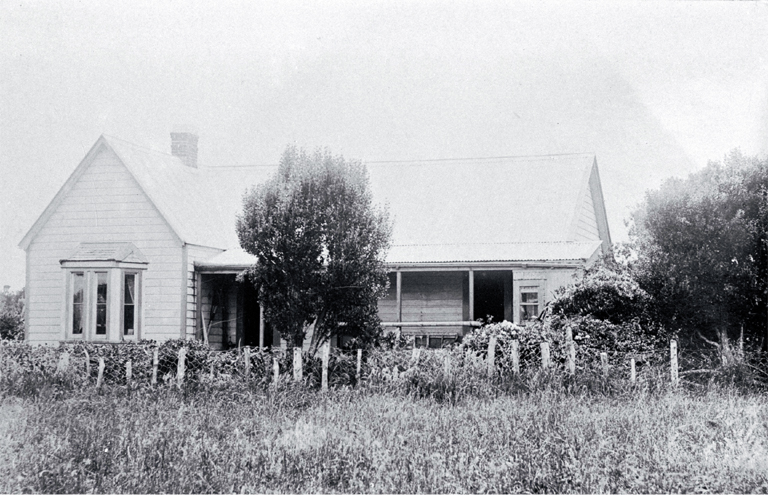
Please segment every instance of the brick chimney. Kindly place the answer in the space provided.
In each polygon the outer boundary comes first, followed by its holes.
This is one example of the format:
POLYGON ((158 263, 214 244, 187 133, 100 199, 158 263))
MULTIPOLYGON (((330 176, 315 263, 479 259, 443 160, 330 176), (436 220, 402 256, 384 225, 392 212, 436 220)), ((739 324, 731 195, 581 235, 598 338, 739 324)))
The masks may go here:
POLYGON ((171 132, 171 149, 172 155, 180 158, 184 164, 190 167, 197 168, 198 138, 197 132, 189 129, 178 129, 171 132))

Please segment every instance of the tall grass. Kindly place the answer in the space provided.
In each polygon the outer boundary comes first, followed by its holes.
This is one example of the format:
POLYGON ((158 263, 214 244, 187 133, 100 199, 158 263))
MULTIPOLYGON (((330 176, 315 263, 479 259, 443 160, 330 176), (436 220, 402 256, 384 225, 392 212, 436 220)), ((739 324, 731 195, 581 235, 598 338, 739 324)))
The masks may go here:
POLYGON ((682 391, 637 392, 622 397, 583 390, 565 394, 551 387, 450 403, 381 391, 343 389, 322 393, 291 386, 268 390, 200 387, 193 392, 111 389, 97 393, 91 389, 25 398, 5 397, 0 407, 0 492, 443 492, 768 492, 768 400, 765 396, 741 395, 718 389, 699 394, 682 391))

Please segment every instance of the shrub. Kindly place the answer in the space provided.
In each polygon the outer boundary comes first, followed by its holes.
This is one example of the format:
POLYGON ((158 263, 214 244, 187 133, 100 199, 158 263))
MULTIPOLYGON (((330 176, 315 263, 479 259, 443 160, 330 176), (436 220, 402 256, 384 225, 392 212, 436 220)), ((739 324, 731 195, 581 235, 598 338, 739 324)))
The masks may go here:
POLYGON ((548 305, 549 312, 554 315, 570 317, 592 317, 593 319, 607 321, 615 325, 637 321, 644 323, 648 322, 648 314, 650 297, 629 274, 612 269, 603 262, 599 262, 585 272, 581 280, 574 284, 558 289, 555 294, 555 298, 548 305))

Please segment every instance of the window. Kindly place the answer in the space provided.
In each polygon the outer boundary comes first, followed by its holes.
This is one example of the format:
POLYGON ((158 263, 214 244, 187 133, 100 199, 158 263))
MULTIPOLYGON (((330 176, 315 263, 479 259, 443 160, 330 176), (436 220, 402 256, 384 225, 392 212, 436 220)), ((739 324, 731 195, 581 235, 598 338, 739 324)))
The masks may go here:
POLYGON ((83 334, 84 298, 85 274, 81 272, 72 273, 72 327, 71 331, 73 335, 81 336, 83 334))
POLYGON ((124 290, 123 297, 123 318, 122 331, 124 337, 131 337, 136 335, 136 323, 138 322, 137 313, 137 298, 136 287, 137 273, 125 273, 123 277, 123 286, 124 290))
POLYGON ((533 320, 539 316, 539 286, 520 286, 520 322, 523 323, 533 320))
POLYGON ((66 281, 66 314, 63 320, 62 331, 64 340, 77 339, 116 342, 141 338, 141 286, 142 274, 148 263, 132 243, 82 243, 70 257, 61 261, 66 281))

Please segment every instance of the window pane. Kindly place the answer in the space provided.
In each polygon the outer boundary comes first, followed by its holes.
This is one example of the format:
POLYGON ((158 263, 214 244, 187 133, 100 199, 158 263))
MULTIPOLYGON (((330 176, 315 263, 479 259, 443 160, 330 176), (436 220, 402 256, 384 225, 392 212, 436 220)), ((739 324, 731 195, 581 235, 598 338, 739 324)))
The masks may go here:
POLYGON ((130 335, 134 335, 134 305, 125 305, 124 310, 124 335, 128 336, 130 335))
POLYGON ((531 320, 537 317, 539 313, 538 309, 538 305, 521 305, 521 321, 531 320))
POLYGON ((82 304, 83 300, 84 284, 84 273, 73 273, 73 304, 82 304))
POLYGON ((524 303, 538 303, 538 292, 521 292, 521 302, 524 303))
POLYGON ((81 335, 83 332, 83 317, 82 319, 83 307, 84 279, 84 273, 72 273, 73 287, 72 321, 72 333, 76 335, 81 335))
POLYGON ((125 304, 134 304, 135 284, 135 274, 125 274, 125 283, 124 298, 125 304))
POLYGON ((106 335, 107 331, 107 273, 103 272, 97 272, 97 297, 96 320, 96 335, 106 335))
POLYGON ((123 320, 123 332, 125 336, 135 335, 135 282, 136 274, 126 274, 124 278, 124 297, 123 320))

